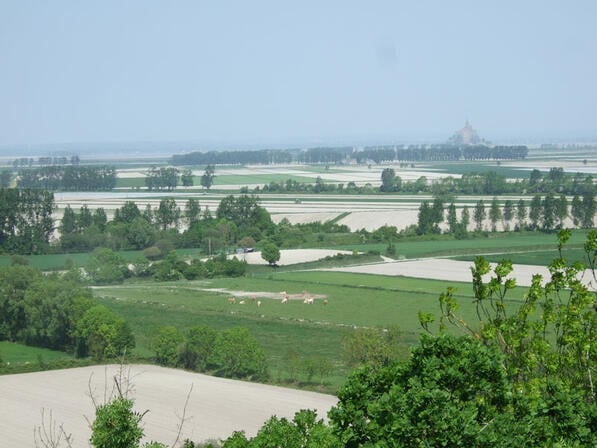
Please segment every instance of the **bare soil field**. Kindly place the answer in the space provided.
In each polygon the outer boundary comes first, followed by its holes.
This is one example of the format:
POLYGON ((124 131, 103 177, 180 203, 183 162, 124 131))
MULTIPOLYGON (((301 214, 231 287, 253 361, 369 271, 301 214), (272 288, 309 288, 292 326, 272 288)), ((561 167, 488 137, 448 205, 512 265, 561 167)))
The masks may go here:
MULTIPOLYGON (((474 263, 467 261, 460 261, 441 258, 432 258, 409 261, 395 261, 355 266, 322 269, 322 270, 383 275, 401 276, 419 278, 461 282, 470 282, 472 278, 470 268, 474 263)), ((550 277, 549 270, 544 266, 514 264, 512 274, 508 277, 515 278, 518 286, 530 286, 534 274, 541 274, 544 281, 550 277)), ((586 270, 582 276, 583 283, 590 284, 592 289, 596 289, 590 270, 586 270)), ((486 280, 490 279, 488 274, 486 280)))
MULTIPOLYGON (((177 427, 183 414, 186 397, 192 387, 181 437, 197 441, 226 438, 236 430, 243 430, 252 436, 270 416, 291 417, 300 409, 316 409, 321 418, 325 417, 328 410, 338 401, 334 396, 272 386, 213 377, 185 371, 146 365, 129 366, 135 410, 142 412, 149 410, 143 419, 145 431, 144 441, 161 441, 169 445, 176 439, 177 427)), ((85 417, 93 421, 94 409, 90 394, 90 386, 96 401, 100 403, 104 402, 104 396, 112 391, 113 377, 119 373, 119 366, 111 365, 22 374, 0 376, 0 432, 3 438, 2 446, 11 447, 34 446, 33 430, 42 423, 41 410, 45 409, 46 423, 50 410, 57 425, 63 424, 66 432, 72 434, 74 448, 89 447, 88 441, 91 432, 85 417)))

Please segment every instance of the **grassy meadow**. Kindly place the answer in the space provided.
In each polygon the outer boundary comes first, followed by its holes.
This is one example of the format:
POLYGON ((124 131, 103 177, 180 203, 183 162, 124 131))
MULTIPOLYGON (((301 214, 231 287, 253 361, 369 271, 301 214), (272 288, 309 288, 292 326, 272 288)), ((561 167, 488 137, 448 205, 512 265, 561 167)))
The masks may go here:
MULTIPOLYGON (((449 284, 439 281, 359 274, 313 271, 279 271, 231 279, 223 278, 201 281, 184 281, 172 283, 147 282, 108 287, 94 288, 95 296, 104 304, 127 319, 137 338, 136 356, 152 358, 151 341, 158 327, 171 325, 183 330, 196 325, 206 325, 219 330, 236 326, 245 326, 252 332, 268 353, 273 381, 283 384, 292 383, 332 392, 344 381, 350 369, 346 364, 342 348, 344 338, 356 327, 398 328, 401 332, 399 352, 405 357, 409 347, 416 343, 421 329, 418 320, 418 311, 424 311, 439 314, 438 296, 449 284), (295 372, 297 359, 326 359, 333 367, 332 372, 323 379, 322 383, 304 384, 306 380, 295 372), (281 304, 279 292, 283 289, 292 296, 288 304, 281 304), (302 299, 305 292, 316 299, 313 305, 304 304, 302 299), (237 297, 237 303, 231 306, 227 299, 232 295, 237 297), (250 298, 254 294, 261 303, 259 307, 250 298), (238 304, 239 300, 246 300, 244 305, 238 304)), ((472 289, 469 283, 454 284, 462 306, 462 316, 469 321, 475 321, 475 311, 470 301, 472 289)), ((521 298, 526 288, 517 288, 512 295, 513 300, 521 298)))
POLYGON ((21 344, 4 341, 0 341, 0 357, 4 363, 30 363, 42 361, 49 362, 67 359, 72 359, 72 356, 63 352, 37 347, 28 346, 21 344))

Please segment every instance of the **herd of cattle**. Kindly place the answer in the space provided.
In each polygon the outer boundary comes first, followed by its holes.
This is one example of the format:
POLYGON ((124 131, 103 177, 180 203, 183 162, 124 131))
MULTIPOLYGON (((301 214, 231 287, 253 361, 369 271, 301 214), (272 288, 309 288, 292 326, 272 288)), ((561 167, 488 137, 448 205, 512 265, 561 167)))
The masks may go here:
MULTIPOLYGON (((315 298, 313 297, 305 290, 299 297, 299 299, 302 299, 304 304, 314 304, 315 298)), ((237 300, 237 298, 233 296, 229 296, 227 300, 230 305, 238 304, 242 305, 246 304, 246 300, 237 300)), ((281 291, 279 294, 282 304, 287 304, 291 298, 289 294, 285 291, 281 291)), ((262 303, 254 294, 249 300, 258 307, 261 307, 262 303)), ((327 306, 328 300, 323 298, 322 304, 327 306)))

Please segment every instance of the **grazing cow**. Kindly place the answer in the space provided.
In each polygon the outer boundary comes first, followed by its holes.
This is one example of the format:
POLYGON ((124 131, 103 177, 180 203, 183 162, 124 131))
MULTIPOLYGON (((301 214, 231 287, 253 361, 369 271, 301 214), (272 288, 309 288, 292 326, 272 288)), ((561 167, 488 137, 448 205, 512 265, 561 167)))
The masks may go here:
POLYGON ((257 301, 257 307, 260 307, 261 305, 261 301, 257 301))
POLYGON ((325 299, 324 298, 323 305, 327 305, 328 303, 328 301, 329 300, 325 299))
POLYGON ((256 302, 257 300, 256 296, 254 294, 251 298, 252 303, 253 302, 256 302))
POLYGON ((236 301, 235 297, 232 297, 232 296, 228 298, 228 303, 231 304, 235 304, 236 302, 236 301))
POLYGON ((304 299, 303 303, 308 304, 312 304, 314 303, 314 299, 311 297, 309 297, 304 299))
POLYGON ((287 298, 286 296, 282 298, 281 303, 284 304, 288 303, 288 296, 287 298))

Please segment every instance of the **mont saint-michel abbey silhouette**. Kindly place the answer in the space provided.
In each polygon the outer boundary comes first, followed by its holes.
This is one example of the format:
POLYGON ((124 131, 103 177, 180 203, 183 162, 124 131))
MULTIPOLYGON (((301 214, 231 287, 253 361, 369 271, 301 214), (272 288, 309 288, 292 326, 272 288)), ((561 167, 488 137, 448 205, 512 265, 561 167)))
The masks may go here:
POLYGON ((480 138, 477 132, 470 124, 468 119, 467 119, 463 128, 455 132, 453 136, 448 139, 447 143, 459 146, 462 145, 471 145, 486 144, 490 143, 484 139, 480 138))

